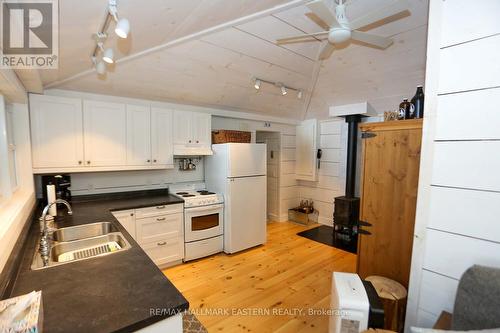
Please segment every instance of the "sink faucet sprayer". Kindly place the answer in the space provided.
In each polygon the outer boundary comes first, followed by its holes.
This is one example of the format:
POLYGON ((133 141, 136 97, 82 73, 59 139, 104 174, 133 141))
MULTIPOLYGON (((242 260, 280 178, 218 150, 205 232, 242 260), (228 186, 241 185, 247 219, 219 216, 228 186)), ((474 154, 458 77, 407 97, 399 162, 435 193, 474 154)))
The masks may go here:
POLYGON ((67 207, 69 215, 72 215, 72 209, 70 204, 66 201, 62 199, 57 199, 44 207, 41 218, 42 220, 43 228, 41 233, 41 237, 40 241, 39 250, 44 266, 48 266, 50 248, 48 240, 48 228, 47 224, 46 217, 50 208, 55 204, 59 203, 63 204, 67 207))

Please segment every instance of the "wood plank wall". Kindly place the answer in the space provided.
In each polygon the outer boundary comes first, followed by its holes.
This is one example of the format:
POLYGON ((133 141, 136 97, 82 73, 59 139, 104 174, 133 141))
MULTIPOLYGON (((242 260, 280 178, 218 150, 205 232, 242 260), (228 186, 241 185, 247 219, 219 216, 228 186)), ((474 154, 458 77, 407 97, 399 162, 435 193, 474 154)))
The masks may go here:
POLYGON ((442 310, 452 312, 458 281, 465 270, 475 264, 500 267, 500 224, 498 220, 500 197, 500 109, 498 102, 500 94, 500 63, 497 58, 500 51, 500 21, 498 17, 500 2, 496 0, 484 0, 473 4, 474 11, 469 10, 471 3, 465 0, 432 1, 430 7, 426 87, 426 103, 423 150, 415 235, 407 317, 407 328, 413 325, 432 327, 442 310))
POLYGON ((299 181, 300 190, 300 200, 313 200, 315 207, 319 213, 317 222, 328 225, 333 225, 333 199, 337 196, 344 195, 345 179, 345 168, 347 141, 347 125, 343 119, 337 118, 335 119, 320 121, 319 127, 320 133, 320 143, 319 147, 323 153, 317 182, 299 181))

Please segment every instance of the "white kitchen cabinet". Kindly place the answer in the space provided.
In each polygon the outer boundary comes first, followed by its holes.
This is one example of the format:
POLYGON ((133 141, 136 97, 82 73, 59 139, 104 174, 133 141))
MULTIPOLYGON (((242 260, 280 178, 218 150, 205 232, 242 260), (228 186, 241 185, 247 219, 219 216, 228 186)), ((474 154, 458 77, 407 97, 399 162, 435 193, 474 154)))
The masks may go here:
POLYGON ((186 111, 174 111, 174 121, 173 119, 174 128, 173 132, 174 136, 173 140, 174 144, 174 155, 211 155, 211 115, 209 114, 186 111))
POLYGON ((83 107, 84 129, 84 141, 85 163, 88 166, 122 166, 127 165, 127 114, 125 104, 83 100, 83 107))
POLYGON ((164 165, 173 167, 173 137, 172 133, 173 127, 173 111, 168 109, 152 108, 151 111, 151 143, 152 161, 153 165, 164 165))
POLYGON ((151 157, 151 112, 149 107, 145 106, 131 105, 126 105, 127 123, 127 165, 133 165, 144 166, 151 165, 152 162, 151 157))
POLYGON ((318 129, 318 124, 316 119, 310 119, 302 122, 296 129, 296 166, 295 173, 296 179, 310 181, 317 181, 317 163, 318 129))
MULTIPOLYGON (((153 108, 147 105, 130 105, 122 104, 45 95, 36 95, 30 94, 30 110, 33 164, 33 173, 78 172, 111 171, 173 168, 173 110, 153 108)), ((199 134, 193 137, 201 138, 203 134, 199 126, 199 134)), ((191 114, 186 122, 191 126, 191 114)), ((192 130, 187 132, 191 136, 192 130)))
POLYGON ((192 143, 192 112, 186 111, 174 111, 173 122, 174 122, 173 135, 173 142, 176 148, 179 146, 183 147, 188 145, 192 143))
POLYGON ((193 134, 193 143, 202 147, 206 147, 211 145, 211 115, 203 113, 193 113, 193 118, 192 122, 193 130, 192 128, 193 134))
POLYGON ((159 266, 164 266, 173 262, 184 259, 184 225, 183 204, 174 204, 172 205, 164 205, 140 208, 134 210, 116 211, 112 213, 117 219, 133 237, 150 258, 159 266))
POLYGON ((83 130, 82 103, 80 99, 30 94, 30 113, 33 163, 33 168, 75 168, 83 165, 84 158, 83 143, 83 130))
POLYGON ((136 240, 136 227, 135 212, 132 208, 132 210, 118 211, 112 213, 114 217, 118 220, 131 236, 136 240))

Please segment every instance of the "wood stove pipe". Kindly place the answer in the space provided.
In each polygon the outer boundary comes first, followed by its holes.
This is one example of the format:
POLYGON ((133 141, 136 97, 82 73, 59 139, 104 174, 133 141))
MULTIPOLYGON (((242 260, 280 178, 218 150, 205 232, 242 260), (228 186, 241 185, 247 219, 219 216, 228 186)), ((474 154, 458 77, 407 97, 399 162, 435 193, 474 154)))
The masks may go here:
POLYGON ((358 124, 360 121, 362 116, 358 114, 359 115, 351 115, 345 116, 345 119, 348 124, 348 134, 347 151, 346 174, 346 179, 345 198, 355 198, 355 188, 356 168, 357 150, 358 128, 358 124))

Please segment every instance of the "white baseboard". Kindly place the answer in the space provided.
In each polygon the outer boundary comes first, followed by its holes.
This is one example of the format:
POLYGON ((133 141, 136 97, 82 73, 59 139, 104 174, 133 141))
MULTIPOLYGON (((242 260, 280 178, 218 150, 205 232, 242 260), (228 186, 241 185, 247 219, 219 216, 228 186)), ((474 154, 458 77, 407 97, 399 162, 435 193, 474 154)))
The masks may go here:
POLYGON ((268 214, 267 218, 269 219, 267 220, 274 221, 279 221, 280 217, 278 215, 274 214, 268 214))
POLYGON ((280 215, 277 219, 278 222, 284 222, 288 221, 288 214, 283 214, 285 215, 280 215))

